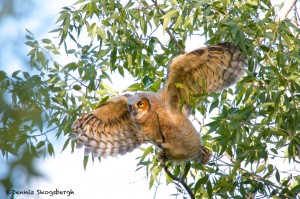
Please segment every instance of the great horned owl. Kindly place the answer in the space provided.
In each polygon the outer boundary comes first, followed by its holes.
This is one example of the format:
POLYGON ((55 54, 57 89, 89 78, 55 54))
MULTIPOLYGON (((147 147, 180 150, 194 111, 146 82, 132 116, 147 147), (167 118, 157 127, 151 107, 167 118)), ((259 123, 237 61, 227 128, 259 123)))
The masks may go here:
POLYGON ((242 77, 245 62, 238 47, 230 43, 223 43, 221 44, 200 48, 186 54, 180 55, 172 60, 169 66, 169 71, 167 77, 166 84, 158 93, 150 92, 143 92, 132 95, 126 94, 122 96, 114 98, 100 105, 90 113, 81 115, 73 124, 74 131, 72 135, 72 139, 77 139, 77 148, 85 146, 85 156, 91 153, 95 157, 102 157, 122 155, 133 150, 142 144, 149 142, 157 146, 161 149, 159 158, 176 162, 193 160, 205 164, 209 161, 211 154, 210 150, 202 145, 200 136, 188 118, 190 106, 190 95, 206 92, 215 92, 223 90, 233 84, 242 77), (178 107, 183 106, 184 110, 178 107))

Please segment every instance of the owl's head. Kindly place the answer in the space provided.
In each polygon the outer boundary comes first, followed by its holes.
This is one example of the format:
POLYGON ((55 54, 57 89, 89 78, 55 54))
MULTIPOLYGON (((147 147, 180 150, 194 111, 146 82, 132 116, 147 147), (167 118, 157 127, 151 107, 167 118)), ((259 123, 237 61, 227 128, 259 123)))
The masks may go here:
POLYGON ((144 96, 143 97, 135 95, 128 99, 128 110, 131 115, 132 118, 139 121, 146 119, 149 114, 151 107, 149 99, 144 96))

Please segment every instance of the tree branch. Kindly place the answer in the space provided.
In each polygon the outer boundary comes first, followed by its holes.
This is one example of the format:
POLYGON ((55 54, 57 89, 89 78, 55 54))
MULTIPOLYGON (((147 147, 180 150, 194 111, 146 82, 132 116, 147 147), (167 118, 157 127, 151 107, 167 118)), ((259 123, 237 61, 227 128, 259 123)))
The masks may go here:
MULTIPOLYGON (((285 189, 283 188, 282 187, 277 185, 270 181, 254 173, 240 167, 238 168, 242 174, 246 174, 250 175, 253 179, 260 181, 266 184, 281 190, 285 189)), ((224 162, 224 161, 219 159, 219 161, 223 162, 224 163, 228 164, 228 166, 234 167, 234 166, 236 162, 231 156, 226 153, 223 154, 232 162, 232 164, 224 162)), ((286 198, 292 198, 292 197, 285 195, 283 196, 286 198)))
POLYGON ((167 174, 168 175, 174 180, 181 184, 185 189, 188 193, 191 199, 195 199, 195 197, 191 190, 188 186, 182 179, 178 178, 175 176, 169 171, 167 166, 165 165, 163 166, 164 170, 167 174))
POLYGON ((279 10, 279 14, 277 16, 275 20, 275 22, 280 22, 286 19, 286 18, 288 14, 291 10, 294 5, 295 5, 296 1, 297 0, 291 0, 287 1, 284 1, 284 4, 281 10, 279 10))

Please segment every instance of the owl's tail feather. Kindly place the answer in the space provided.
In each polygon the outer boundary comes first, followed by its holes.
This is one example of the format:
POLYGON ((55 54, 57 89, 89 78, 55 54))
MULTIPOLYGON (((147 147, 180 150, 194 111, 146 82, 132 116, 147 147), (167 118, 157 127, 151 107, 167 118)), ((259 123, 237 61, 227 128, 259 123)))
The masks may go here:
POLYGON ((200 151, 198 155, 199 156, 194 157, 193 159, 194 161, 199 163, 199 162, 204 165, 208 163, 212 155, 211 150, 207 148, 206 147, 201 145, 200 147, 200 151))

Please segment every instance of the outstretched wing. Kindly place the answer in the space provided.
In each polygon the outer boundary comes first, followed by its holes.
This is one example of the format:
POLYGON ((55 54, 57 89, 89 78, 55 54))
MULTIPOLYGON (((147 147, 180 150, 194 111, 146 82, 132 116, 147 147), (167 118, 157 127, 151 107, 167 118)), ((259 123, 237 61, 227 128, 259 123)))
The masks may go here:
POLYGON ((144 137, 140 130, 139 126, 131 120, 127 105, 127 101, 130 95, 125 95, 110 100, 96 108, 90 113, 81 115, 74 123, 72 127, 73 127, 74 131, 71 137, 73 140, 77 140, 77 148, 85 147, 84 153, 88 156, 91 152, 94 157, 98 157, 117 156, 118 154, 123 155, 128 152, 131 152, 142 144, 146 142, 144 137))
POLYGON ((230 43, 222 43, 217 45, 200 48, 185 54, 180 55, 172 60, 169 67, 169 71, 165 89, 166 98, 169 104, 177 109, 181 99, 185 105, 190 105, 189 102, 190 95, 205 92, 215 92, 220 91, 230 86, 242 77, 245 64, 245 62, 242 56, 239 48, 230 43))

